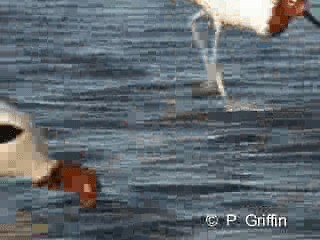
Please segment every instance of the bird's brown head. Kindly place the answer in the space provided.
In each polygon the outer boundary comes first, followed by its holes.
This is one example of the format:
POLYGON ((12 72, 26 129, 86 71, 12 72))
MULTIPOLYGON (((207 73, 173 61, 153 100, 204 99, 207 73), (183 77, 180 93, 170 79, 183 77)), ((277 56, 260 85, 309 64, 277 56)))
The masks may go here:
POLYGON ((272 35, 276 35, 284 31, 288 28, 289 22, 294 18, 303 16, 317 26, 320 27, 320 23, 311 15, 310 10, 310 4, 308 0, 276 0, 274 6, 272 10, 272 15, 269 22, 269 30, 272 35))
POLYGON ((304 16, 305 4, 306 1, 304 0, 282 0, 280 4, 282 9, 283 9, 283 15, 291 17, 295 17, 304 16))
POLYGON ((63 161, 57 161, 57 164, 51 170, 49 176, 44 177, 39 181, 33 183, 33 186, 37 186, 39 187, 43 186, 47 186, 49 190, 62 190, 66 192, 72 192, 79 193, 80 197, 80 208, 96 208, 97 188, 97 182, 96 171, 91 168, 82 167, 78 164, 67 163, 63 161), (63 182, 63 188, 61 187, 63 182))

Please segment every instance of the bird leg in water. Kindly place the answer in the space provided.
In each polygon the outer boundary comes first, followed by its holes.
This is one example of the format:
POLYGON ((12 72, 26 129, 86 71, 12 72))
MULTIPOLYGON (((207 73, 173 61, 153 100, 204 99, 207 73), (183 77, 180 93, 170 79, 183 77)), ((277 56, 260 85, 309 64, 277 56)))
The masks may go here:
POLYGON ((210 89, 216 89, 216 86, 220 95, 224 97, 226 96, 225 90, 223 82, 223 68, 221 65, 215 64, 209 64, 208 67, 208 80, 204 83, 200 85, 203 88, 207 88, 209 92, 210 89))
POLYGON ((220 35, 222 29, 222 25, 217 23, 215 23, 215 29, 214 46, 211 48, 212 52, 210 59, 207 70, 208 74, 208 82, 207 86, 208 88, 212 88, 216 85, 221 96, 226 96, 225 90, 223 82, 223 76, 222 71, 224 70, 218 70, 220 69, 217 65, 217 61, 218 55, 217 57, 218 47, 218 43, 220 35))
POLYGON ((192 43, 193 43, 197 46, 195 47, 201 48, 201 56, 207 71, 208 65, 208 49, 205 43, 205 39, 201 39, 200 35, 201 34, 196 31, 196 21, 202 18, 207 17, 208 17, 207 13, 203 10, 200 10, 200 11, 193 15, 191 19, 192 38, 192 43))
POLYGON ((220 44, 218 44, 220 36, 222 29, 222 25, 218 23, 215 23, 215 33, 214 42, 214 46, 211 48, 212 52, 210 59, 210 63, 216 63, 217 61, 217 57, 218 45, 220 44))
MULTIPOLYGON (((216 72, 216 77, 215 75, 216 81, 220 95, 224 97, 226 96, 224 85, 223 80, 223 76, 221 72, 216 72)), ((208 80, 209 82, 209 79, 208 80)))
MULTIPOLYGON (((214 22, 215 30, 215 36, 214 47, 210 50, 212 50, 212 54, 209 60, 208 54, 209 56, 208 44, 205 44, 205 39, 201 39, 200 34, 196 30, 196 21, 204 17, 208 18, 208 14, 204 10, 200 10, 200 11, 193 15, 191 22, 193 41, 195 43, 196 47, 201 48, 201 56, 204 63, 208 75, 208 79, 206 83, 199 85, 203 88, 210 92, 210 90, 215 89, 218 87, 218 91, 221 96, 226 96, 225 90, 224 88, 222 72, 216 67, 218 42, 222 28, 222 25, 218 23, 214 22)), ((212 21, 209 20, 208 28, 212 27, 212 21)))

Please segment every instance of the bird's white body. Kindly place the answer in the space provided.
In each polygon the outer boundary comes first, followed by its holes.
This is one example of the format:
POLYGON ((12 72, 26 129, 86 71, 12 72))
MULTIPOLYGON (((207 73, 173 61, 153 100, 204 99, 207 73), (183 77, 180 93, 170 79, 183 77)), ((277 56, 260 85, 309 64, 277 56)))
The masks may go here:
POLYGON ((255 31, 259 35, 263 36, 267 36, 269 27, 268 22, 272 15, 272 9, 274 6, 273 0, 194 0, 204 9, 208 15, 214 22, 215 26, 222 25, 223 27, 228 26, 234 27, 242 29, 249 29, 255 31))
POLYGON ((44 138, 40 135, 40 131, 33 126, 30 116, 24 113, 20 112, 13 106, 2 101, 0 101, 0 134, 2 134, 2 140, 5 134, 9 134, 13 136, 9 141, 3 141, 0 143, 0 176, 16 176, 31 177, 33 182, 37 182, 42 178, 49 175, 51 169, 55 168, 57 161, 48 159, 46 143, 44 138), (14 137, 14 129, 18 129, 21 131, 14 137))

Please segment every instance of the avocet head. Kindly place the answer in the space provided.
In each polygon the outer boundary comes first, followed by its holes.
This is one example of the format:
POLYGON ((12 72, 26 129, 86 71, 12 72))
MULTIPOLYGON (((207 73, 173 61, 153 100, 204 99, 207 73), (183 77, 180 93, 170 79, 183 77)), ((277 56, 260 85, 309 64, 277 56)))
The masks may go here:
POLYGON ((31 176, 33 186, 47 186, 51 190, 57 190, 61 188, 61 183, 64 182, 64 190, 67 192, 80 192, 81 207, 95 207, 96 197, 96 176, 94 170, 82 168, 78 165, 69 165, 60 160, 50 160, 48 157, 46 139, 42 135, 41 130, 35 127, 30 116, 25 113, 19 112, 15 106, 7 102, 0 99, 0 176, 13 177, 20 176, 30 178, 31 176))
POLYGON ((272 16, 269 22, 269 29, 270 33, 274 36, 282 32, 288 27, 289 21, 296 17, 304 17, 318 27, 320 27, 320 22, 312 15, 310 11, 311 5, 309 0, 275 0, 274 3, 275 3, 274 7, 272 11, 272 16))
POLYGON ((311 22, 317 26, 318 27, 320 27, 320 23, 317 19, 316 21, 315 18, 311 13, 311 2, 308 0, 284 0, 282 3, 282 7, 283 5, 285 15, 289 16, 290 17, 297 17, 302 16, 307 18, 308 20, 312 19, 311 22))

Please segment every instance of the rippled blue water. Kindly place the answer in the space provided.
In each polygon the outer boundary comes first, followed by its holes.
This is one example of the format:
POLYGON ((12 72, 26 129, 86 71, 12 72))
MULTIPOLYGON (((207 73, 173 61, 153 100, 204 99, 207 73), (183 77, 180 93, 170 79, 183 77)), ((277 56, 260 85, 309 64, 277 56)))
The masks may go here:
POLYGON ((292 23, 290 30, 277 39, 263 41, 250 32, 231 30, 223 32, 220 43, 219 62, 224 64, 224 78, 227 90, 235 99, 267 105, 279 110, 271 112, 224 112, 221 107, 222 99, 215 97, 192 99, 191 82, 207 78, 199 56, 199 49, 190 48, 191 34, 187 20, 197 8, 183 1, 174 6, 170 1, 86 0, 36 1, 2 0, 0 4, 0 95, 16 98, 21 109, 32 114, 39 126, 49 128, 49 151, 52 158, 82 161, 86 165, 96 167, 102 186, 96 210, 77 210, 76 194, 48 192, 44 189, 31 189, 21 180, 1 184, 3 206, 10 205, 10 215, 19 207, 32 211, 34 222, 49 222, 50 238, 85 239, 319 239, 319 187, 320 89, 319 85, 320 65, 320 31, 306 21, 299 20, 292 23), (248 226, 208 228, 204 220, 207 214, 216 214, 221 218, 227 213, 244 214, 253 210, 247 207, 270 207, 272 212, 288 216, 288 227, 284 229, 253 229, 248 226), (87 153, 82 158, 80 151, 87 153))

